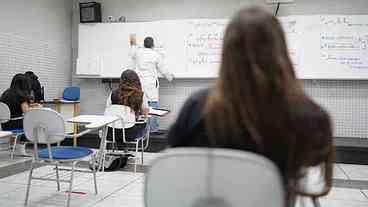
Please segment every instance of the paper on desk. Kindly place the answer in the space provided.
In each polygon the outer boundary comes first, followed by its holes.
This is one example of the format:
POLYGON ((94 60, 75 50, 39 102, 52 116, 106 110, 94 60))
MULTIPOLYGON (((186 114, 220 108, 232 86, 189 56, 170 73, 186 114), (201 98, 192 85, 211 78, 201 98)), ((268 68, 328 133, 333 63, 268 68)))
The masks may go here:
POLYGON ((168 112, 169 114, 169 110, 163 109, 155 109, 150 107, 149 110, 149 115, 163 116, 167 114, 168 112))
POLYGON ((0 138, 4 137, 8 137, 8 136, 12 135, 12 133, 7 131, 0 131, 0 138))

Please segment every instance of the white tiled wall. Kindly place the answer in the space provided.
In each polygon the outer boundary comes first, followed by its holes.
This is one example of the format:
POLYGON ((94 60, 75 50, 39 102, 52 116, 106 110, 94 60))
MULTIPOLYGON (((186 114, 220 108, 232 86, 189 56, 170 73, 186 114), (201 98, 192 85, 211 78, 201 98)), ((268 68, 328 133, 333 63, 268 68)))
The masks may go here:
POLYGON ((23 73, 29 70, 33 71, 39 76, 41 84, 45 87, 45 99, 53 99, 60 95, 63 89, 71 84, 72 67, 71 66, 71 38, 72 16, 72 2, 68 0, 18 0, 14 1, 4 0, 0 0, 0 93, 9 87, 12 77, 17 73, 23 73))

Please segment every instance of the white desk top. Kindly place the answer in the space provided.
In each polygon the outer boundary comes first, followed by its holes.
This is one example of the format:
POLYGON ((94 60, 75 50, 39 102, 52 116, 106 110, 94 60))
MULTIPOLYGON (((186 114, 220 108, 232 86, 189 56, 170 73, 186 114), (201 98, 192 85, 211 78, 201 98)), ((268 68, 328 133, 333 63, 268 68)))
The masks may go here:
POLYGON ((96 128, 100 128, 118 120, 119 120, 119 117, 115 116, 94 115, 93 115, 79 115, 68 120, 66 121, 72 123, 87 124, 89 124, 84 127, 91 129, 96 128))
POLYGON ((4 138, 8 137, 12 135, 12 133, 7 131, 0 131, 0 138, 4 138))

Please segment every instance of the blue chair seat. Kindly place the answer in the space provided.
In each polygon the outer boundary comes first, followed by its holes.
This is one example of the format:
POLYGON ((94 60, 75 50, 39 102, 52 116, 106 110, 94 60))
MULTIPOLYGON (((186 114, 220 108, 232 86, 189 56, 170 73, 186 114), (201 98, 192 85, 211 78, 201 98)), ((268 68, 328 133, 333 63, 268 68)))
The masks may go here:
POLYGON ((78 101, 80 98, 80 88, 78 87, 69 87, 65 88, 65 89, 63 93, 63 99, 67 100, 68 101, 78 101))
MULTIPOLYGON (((56 160, 70 160, 79 159, 90 155, 94 152, 92 150, 87 148, 81 147, 53 147, 51 148, 53 159, 56 160)), ((49 159, 49 155, 47 147, 46 149, 40 150, 38 156, 42 159, 49 159)))
POLYGON ((5 130, 11 132, 14 134, 23 134, 24 132, 24 130, 22 129, 13 129, 9 130, 5 130))

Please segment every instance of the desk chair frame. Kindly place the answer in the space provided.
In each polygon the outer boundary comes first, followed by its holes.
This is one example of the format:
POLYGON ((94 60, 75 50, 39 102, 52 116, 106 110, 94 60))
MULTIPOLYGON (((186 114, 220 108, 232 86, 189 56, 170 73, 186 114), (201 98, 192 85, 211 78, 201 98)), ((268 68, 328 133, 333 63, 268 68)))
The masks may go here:
MULTIPOLYGON (((149 137, 150 131, 149 122, 149 118, 143 118, 142 121, 135 121, 135 117, 124 117, 120 114, 124 114, 124 111, 131 110, 129 107, 122 105, 112 105, 105 109, 105 115, 111 115, 118 116, 120 120, 109 125, 108 126, 112 128, 113 133, 112 134, 112 142, 113 150, 115 150, 116 138, 115 129, 122 129, 123 133, 122 132, 123 140, 124 144, 129 145, 133 145, 134 147, 126 146, 125 151, 127 152, 134 149, 134 160, 135 158, 134 167, 134 172, 136 172, 139 158, 138 157, 139 151, 141 151, 141 166, 144 162, 144 151, 148 148, 149 144, 149 137), (133 141, 127 141, 125 133, 125 129, 133 127, 136 124, 146 124, 146 127, 142 130, 146 131, 142 137, 138 137, 133 141)), ((104 156, 102 165, 104 169, 104 162, 105 158, 104 156)), ((106 145, 108 141, 106 140, 104 149, 106 149, 106 145)), ((104 155, 105 157, 105 152, 104 155)))
MULTIPOLYGON (((23 119, 23 116, 19 117, 11 118, 11 113, 9 107, 5 103, 1 102, 0 103, 0 124, 10 121, 21 120, 23 119)), ((25 133, 21 130, 13 130, 15 131, 10 130, 9 131, 13 132, 14 140, 13 144, 12 145, 9 141, 9 147, 11 151, 10 152, 10 156, 13 161, 14 157, 17 141, 20 136, 24 134, 25 133)), ((1 125, 0 125, 0 129, 1 129, 1 125)))
MULTIPOLYGON (((57 112, 50 109, 35 109, 25 114, 24 121, 25 136, 33 143, 34 149, 34 155, 31 163, 24 206, 28 205, 31 183, 32 180, 37 180, 56 181, 58 191, 60 191, 60 182, 69 183, 69 187, 67 199, 67 207, 70 207, 70 202, 73 184, 74 172, 92 173, 93 177, 95 194, 99 193, 97 189, 96 168, 93 153, 78 157, 65 159, 55 158, 52 149, 64 149, 61 147, 51 147, 51 144, 55 144, 60 142, 65 139, 66 135, 65 136, 64 119, 57 112), (35 177, 33 175, 33 171, 35 163, 40 163, 55 166, 56 179, 51 178, 35 177), (84 158, 91 156, 92 160, 92 171, 82 170, 76 170, 75 167, 84 158), (62 165, 71 166, 71 175, 69 180, 64 180, 59 178, 59 166, 62 165), (48 157, 40 157, 39 153, 38 144, 46 144, 48 157)), ((73 149, 77 149, 79 147, 72 147, 73 149)))

